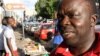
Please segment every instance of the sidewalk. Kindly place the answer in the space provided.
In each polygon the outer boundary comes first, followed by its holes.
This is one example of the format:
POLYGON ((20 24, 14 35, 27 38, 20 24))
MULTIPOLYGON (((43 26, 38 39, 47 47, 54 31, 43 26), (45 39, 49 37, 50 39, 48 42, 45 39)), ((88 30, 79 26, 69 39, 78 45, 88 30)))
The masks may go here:
POLYGON ((33 40, 29 39, 31 38, 27 36, 27 38, 22 37, 22 35, 21 30, 16 30, 14 33, 16 38, 16 42, 18 49, 18 50, 20 54, 20 56, 25 56, 24 51, 22 50, 25 46, 26 45, 31 41, 33 40))
POLYGON ((24 37, 22 37, 22 30, 19 29, 14 32, 15 33, 15 37, 16 37, 16 44, 17 44, 18 49, 20 56, 27 56, 25 55, 26 53, 25 49, 24 48, 26 48, 26 47, 31 47, 33 49, 27 48, 31 50, 29 52, 33 52, 29 54, 32 54, 32 55, 29 56, 34 56, 35 55, 36 56, 35 54, 38 53, 38 56, 39 56, 39 52, 41 54, 47 53, 47 51, 45 50, 45 47, 39 43, 38 43, 39 45, 36 45, 37 42, 33 40, 34 38, 33 36, 29 36, 27 35, 25 36, 25 38, 24 37), (37 51, 35 52, 35 51, 37 51), (32 44, 31 43, 32 43, 32 44), (38 51, 38 52, 37 52, 38 51), (33 54, 34 54, 34 55, 33 54))

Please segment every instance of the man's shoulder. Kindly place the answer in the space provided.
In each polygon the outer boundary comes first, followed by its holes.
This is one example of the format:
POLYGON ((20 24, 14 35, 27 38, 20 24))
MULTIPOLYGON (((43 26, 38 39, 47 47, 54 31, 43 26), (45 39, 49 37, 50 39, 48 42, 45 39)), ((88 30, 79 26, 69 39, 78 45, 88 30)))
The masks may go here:
POLYGON ((3 25, 2 25, 2 29, 6 30, 5 29, 8 27, 3 25))
POLYGON ((10 33, 14 31, 8 27, 6 27, 4 32, 10 33))
POLYGON ((96 44, 94 52, 100 52, 100 32, 96 32, 96 43, 94 44, 96 44))
POLYGON ((100 43, 100 32, 96 32, 96 37, 98 42, 100 43))
POLYGON ((63 54, 61 53, 66 52, 67 47, 63 41, 56 49, 51 52, 50 56, 52 56, 58 53, 63 54))
POLYGON ((6 26, 5 29, 8 30, 12 30, 12 29, 6 26))

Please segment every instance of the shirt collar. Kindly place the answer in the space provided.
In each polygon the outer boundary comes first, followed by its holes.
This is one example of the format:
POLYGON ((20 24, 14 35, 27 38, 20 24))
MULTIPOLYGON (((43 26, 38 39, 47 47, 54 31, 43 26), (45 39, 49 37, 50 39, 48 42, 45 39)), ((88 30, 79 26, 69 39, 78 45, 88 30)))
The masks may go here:
MULTIPOLYGON (((96 45, 94 46, 93 50, 92 50, 95 54, 100 53, 100 32, 99 32, 97 33, 96 34, 96 38, 98 38, 94 41, 96 41, 96 45)), ((62 42, 60 46, 59 44, 59 46, 56 52, 56 53, 60 53, 69 52, 69 53, 71 52, 67 50, 67 51, 65 50, 69 48, 63 43, 65 42, 62 42)))
POLYGON ((6 26, 11 29, 13 28, 9 25, 6 26))
POLYGON ((96 32, 96 38, 98 39, 95 40, 97 44, 96 45, 94 49, 94 53, 100 53, 100 32, 96 32))
POLYGON ((61 45, 58 46, 57 53, 61 53, 66 52, 67 47, 64 43, 63 41, 61 44, 61 45))

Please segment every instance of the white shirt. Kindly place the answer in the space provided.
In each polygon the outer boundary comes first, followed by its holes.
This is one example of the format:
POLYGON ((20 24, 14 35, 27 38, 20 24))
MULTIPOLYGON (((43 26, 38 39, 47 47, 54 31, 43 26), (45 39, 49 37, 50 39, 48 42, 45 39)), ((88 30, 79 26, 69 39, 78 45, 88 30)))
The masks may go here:
POLYGON ((17 47, 15 41, 15 37, 14 32, 12 28, 13 27, 7 26, 4 32, 4 41, 5 51, 8 53, 10 53, 10 49, 8 48, 6 39, 11 39, 11 44, 13 48, 13 51, 16 51, 17 49, 17 47))
POLYGON ((0 50, 4 50, 4 43, 3 32, 5 28, 4 26, 0 24, 0 50))

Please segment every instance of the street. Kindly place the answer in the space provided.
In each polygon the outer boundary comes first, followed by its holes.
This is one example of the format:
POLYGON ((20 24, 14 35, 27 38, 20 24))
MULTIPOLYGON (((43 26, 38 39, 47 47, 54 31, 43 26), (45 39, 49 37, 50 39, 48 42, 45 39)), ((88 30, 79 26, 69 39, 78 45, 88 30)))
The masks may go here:
MULTIPOLYGON (((35 40, 32 39, 35 38, 33 36, 29 36, 29 35, 25 34, 25 37, 22 37, 22 30, 20 29, 15 30, 15 37, 16 37, 17 48, 18 47, 19 54, 20 56, 27 56, 27 54, 25 50, 26 47, 32 47, 32 49, 28 48, 29 50, 28 52, 31 52, 30 54, 28 54, 29 56, 42 56, 40 54, 45 54, 45 52, 47 53, 47 51, 45 50, 43 45, 40 45, 38 47, 39 50, 37 51, 36 46, 34 45, 35 44, 35 40), (34 54, 34 53, 36 53, 34 54), (32 50, 33 49, 33 50, 32 50), (36 52, 35 51, 36 51, 36 52), (42 51, 42 52, 41 52, 42 51), (33 54, 34 54, 34 55, 33 54), (36 55, 35 54, 36 54, 36 55)), ((39 45, 40 43, 38 43, 39 45)))
MULTIPOLYGON (((25 56, 25 54, 23 50, 23 49, 25 46, 26 45, 31 41, 35 41, 30 38, 33 38, 33 36, 26 36, 24 37, 26 38, 22 37, 22 33, 21 29, 17 29, 15 32, 16 40, 16 44, 17 42, 18 49, 20 53, 20 56, 25 56)), ((96 32, 99 32, 100 30, 100 25, 96 25, 95 30, 96 28, 96 32)))

